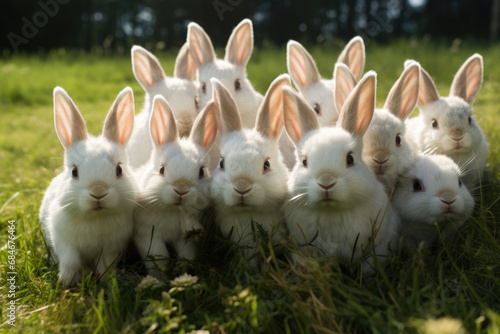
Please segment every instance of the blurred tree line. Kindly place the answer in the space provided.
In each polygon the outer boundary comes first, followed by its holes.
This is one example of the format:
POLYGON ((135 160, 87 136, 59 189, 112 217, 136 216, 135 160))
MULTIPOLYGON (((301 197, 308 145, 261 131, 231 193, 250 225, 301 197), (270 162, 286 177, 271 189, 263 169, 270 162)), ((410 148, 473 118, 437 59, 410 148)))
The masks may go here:
POLYGON ((259 46, 272 44, 281 45, 292 39, 307 43, 322 43, 338 38, 345 40, 357 35, 383 42, 403 36, 423 36, 427 34, 438 37, 451 38, 471 38, 494 41, 497 37, 500 6, 500 0, 314 0, 300 1, 278 0, 144 0, 6 0, 0 15, 2 28, 2 49, 23 52, 39 52, 61 47, 91 51, 97 48, 115 52, 127 52, 133 43, 144 45, 153 50, 173 48, 178 48, 186 41, 186 26, 191 21, 198 22, 209 33, 215 46, 224 46, 231 30, 242 19, 248 17, 254 22, 255 43, 259 46))

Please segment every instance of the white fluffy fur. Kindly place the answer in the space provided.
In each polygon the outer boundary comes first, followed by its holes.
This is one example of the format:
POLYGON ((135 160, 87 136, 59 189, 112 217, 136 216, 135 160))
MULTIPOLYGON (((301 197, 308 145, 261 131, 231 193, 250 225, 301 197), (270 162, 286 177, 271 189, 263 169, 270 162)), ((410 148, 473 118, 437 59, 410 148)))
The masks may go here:
POLYGON ((405 123, 384 109, 377 109, 375 113, 369 128, 364 138, 363 159, 367 166, 374 172, 376 177, 384 186, 387 194, 390 195, 394 186, 397 181, 399 176, 404 175, 409 169, 413 162, 413 151, 412 147, 406 138, 406 128, 405 123), (373 160, 375 156, 376 152, 384 152, 388 159, 385 164, 380 165, 373 160), (401 139, 401 144, 398 148, 395 141, 397 134, 401 139))
MULTIPOLYGON (((474 192, 483 175, 488 153, 489 146, 483 133, 473 115, 472 104, 476 95, 480 88, 482 80, 482 58, 480 58, 481 71, 474 72, 475 78, 467 78, 464 85, 473 85, 473 88, 466 86, 470 90, 475 87, 476 94, 471 95, 469 101, 457 96, 440 97, 429 75, 431 84, 427 84, 425 89, 434 93, 437 99, 433 101, 422 100, 422 85, 426 84, 422 77, 427 74, 422 68, 419 106, 420 114, 407 122, 408 136, 416 149, 429 154, 442 154, 450 157, 460 168, 463 174, 462 179, 470 190, 474 192), (458 142, 452 138, 457 131, 464 137, 458 142), (433 128, 432 123, 434 118, 438 123, 438 128, 433 128), (472 122, 469 124, 469 117, 472 122)), ((472 59, 481 56, 473 55, 464 66, 472 59)), ((456 79, 462 68, 457 74, 456 79)))
POLYGON ((373 229, 377 228, 378 232, 373 242, 376 254, 384 256, 388 254, 388 248, 394 236, 398 221, 392 210, 383 186, 363 162, 361 157, 362 147, 362 140, 356 140, 347 132, 340 128, 322 128, 306 134, 297 146, 300 158, 307 157, 307 168, 301 163, 296 165, 290 177, 288 184, 291 199, 284 205, 285 220, 291 235, 306 254, 308 249, 320 256, 335 256, 343 264, 349 263, 357 237, 358 238, 353 260, 359 259, 365 251, 370 249, 373 229), (319 179, 326 172, 337 176, 335 186, 326 191, 318 185, 319 179), (351 151, 354 158, 354 166, 346 169, 346 155, 351 151), (305 244, 311 241, 316 237, 309 249, 305 244), (327 193, 330 200, 326 200, 327 193), (376 226, 372 225, 376 220, 376 226))
MULTIPOLYGON (((140 192, 139 201, 140 206, 135 210, 134 217, 135 230, 134 235, 134 241, 142 258, 146 260, 146 266, 151 274, 158 274, 165 269, 169 256, 166 244, 170 244, 178 251, 178 256, 191 260, 195 258, 197 241, 185 239, 189 232, 199 233, 203 229, 200 222, 202 212, 210 203, 209 196, 210 174, 205 166, 207 154, 213 141, 206 147, 195 143, 191 136, 166 142, 160 146, 154 145, 150 161, 137 171, 140 192), (160 169, 163 165, 164 175, 160 174, 160 169), (200 177, 200 169, 203 169, 204 176, 200 177), (151 255, 155 261, 146 258, 151 255), (178 192, 188 192, 180 196, 178 192), (161 271, 155 270, 157 265, 161 271)), ((175 126, 171 125, 166 131, 175 131, 175 126)), ((199 126, 191 131, 200 131, 199 126)), ((203 116, 205 110, 200 113, 199 117, 203 116)), ((159 96, 155 100, 162 100, 159 96)))
MULTIPOLYGON (((193 80, 188 78, 168 77, 161 73, 162 79, 148 86, 143 83, 136 77, 145 91, 145 101, 140 113, 136 116, 134 130, 128 146, 128 150, 130 158, 130 164, 133 168, 137 168, 146 163, 149 159, 153 148, 149 134, 149 121, 153 100, 156 95, 163 96, 171 106, 178 125, 178 130, 181 136, 188 136, 199 109, 197 105, 197 88, 193 80)), ((144 49, 135 45, 132 49, 132 58, 136 50, 144 49)))
MULTIPOLYGON (((103 274, 113 260, 123 252, 131 239, 133 226, 132 214, 135 207, 137 191, 135 182, 130 170, 125 147, 102 136, 97 137, 89 136, 87 139, 75 142, 66 149, 64 159, 64 170, 52 180, 44 196, 40 210, 40 219, 55 262, 59 264, 59 279, 65 285, 72 285, 81 281, 82 267, 86 271, 95 270, 96 274, 103 274), (92 197, 92 187, 97 183, 109 186, 106 196, 98 200, 92 197), (118 163, 124 173, 119 177, 115 176, 118 163), (72 177, 72 171, 75 165, 78 169, 78 178, 72 177)), ((64 92, 61 88, 56 88, 54 92, 64 92)))
POLYGON ((438 240, 437 230, 433 223, 438 223, 441 234, 445 238, 455 233, 460 226, 471 216, 474 205, 474 201, 465 184, 459 185, 459 179, 461 175, 459 168, 450 158, 442 155, 418 155, 409 173, 399 181, 396 187, 392 202, 401 217, 401 227, 400 234, 403 238, 403 245, 412 252, 422 241, 427 245, 432 244, 438 240), (424 191, 414 191, 414 182, 420 180, 424 191), (449 206, 441 201, 442 193, 447 193, 446 201, 456 200, 449 206))

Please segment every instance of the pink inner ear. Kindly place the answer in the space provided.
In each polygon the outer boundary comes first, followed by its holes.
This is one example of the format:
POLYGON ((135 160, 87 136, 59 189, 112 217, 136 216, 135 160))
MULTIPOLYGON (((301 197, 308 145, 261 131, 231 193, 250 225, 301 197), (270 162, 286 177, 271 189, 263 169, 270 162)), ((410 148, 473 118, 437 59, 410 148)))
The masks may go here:
POLYGON ((239 64, 242 64, 249 52, 251 47, 251 34, 249 31, 250 28, 249 25, 245 25, 245 27, 244 27, 237 32, 236 41, 238 53, 238 60, 239 64))
POLYGON ((159 147, 164 144, 166 140, 167 115, 167 111, 161 102, 157 101, 156 103, 157 105, 154 116, 153 121, 152 128, 153 126, 152 132, 157 143, 159 147))
POLYGON ((70 108, 67 103, 63 101, 61 96, 57 96, 56 101, 56 110, 63 111, 57 113, 57 126, 58 130, 61 135, 62 139, 66 142, 67 146, 71 146, 72 144, 70 128, 71 128, 71 123, 70 108))
POLYGON ((305 86, 306 84, 306 77, 305 62, 301 52, 294 47, 292 47, 291 49, 290 47, 291 65, 291 69, 294 73, 298 80, 301 86, 305 86))
POLYGON ((470 101, 472 97, 477 91, 479 87, 481 80, 481 69, 480 62, 476 62, 470 66, 467 72, 466 96, 466 101, 470 101))
POLYGON ((190 50, 193 51, 195 57, 199 64, 203 64, 202 47, 202 42, 201 37, 196 28, 191 28, 190 43, 190 50))
POLYGON ((149 61, 146 56, 143 55, 139 52, 135 52, 135 64, 137 75, 144 83, 150 87, 152 86, 153 82, 152 83, 152 78, 150 74, 151 70, 149 63, 149 61))

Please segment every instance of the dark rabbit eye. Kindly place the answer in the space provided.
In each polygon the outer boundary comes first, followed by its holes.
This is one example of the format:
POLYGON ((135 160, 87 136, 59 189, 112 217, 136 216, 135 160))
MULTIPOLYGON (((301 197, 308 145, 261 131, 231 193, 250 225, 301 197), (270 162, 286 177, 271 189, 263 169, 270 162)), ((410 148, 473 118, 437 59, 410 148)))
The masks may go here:
POLYGON ((239 91, 241 88, 241 84, 239 79, 236 79, 234 83, 234 85, 235 91, 239 91))
POLYGON ((74 166, 72 170, 72 174, 73 178, 78 178, 78 170, 76 166, 74 166))
POLYGON ((472 121, 472 120, 471 116, 468 117, 469 125, 471 125, 472 121))
POLYGON ((122 176, 123 172, 122 168, 119 163, 116 167, 116 176, 118 177, 122 176))
POLYGON ((165 169, 166 168, 162 165, 159 170, 160 175, 164 175, 165 169))
POLYGON ((433 119, 432 122, 432 127, 436 129, 438 128, 438 123, 436 119, 433 119))
POLYGON ((353 156, 349 153, 348 155, 347 153, 346 159, 346 163, 347 167, 350 167, 354 165, 354 160, 353 156))
POLYGON ((396 140, 396 145, 398 148, 401 144, 401 136, 398 134, 396 137, 395 142, 396 140))
POLYGON ((422 181, 417 179, 415 180, 414 180, 413 184, 413 188, 414 192, 419 192, 424 191, 422 183, 422 181))
POLYGON ((460 188, 462 185, 462 181, 459 177, 458 182, 460 188))
POLYGON ((204 166, 202 166, 199 171, 199 179, 203 178, 205 174, 205 170, 204 166))
POLYGON ((219 164, 220 169, 223 170, 224 170, 224 166, 225 168, 224 163, 224 158, 221 158, 219 164))
POLYGON ((263 166, 263 171, 265 172, 270 170, 271 166, 269 160, 266 160, 263 166))
POLYGON ((321 112, 321 106, 317 103, 315 103, 313 107, 313 108, 317 115, 319 115, 321 112))
POLYGON ((203 94, 206 94, 206 86, 205 82, 201 82, 201 89, 203 94))
POLYGON ((303 158, 302 162, 304 167, 307 167, 307 158, 303 158))

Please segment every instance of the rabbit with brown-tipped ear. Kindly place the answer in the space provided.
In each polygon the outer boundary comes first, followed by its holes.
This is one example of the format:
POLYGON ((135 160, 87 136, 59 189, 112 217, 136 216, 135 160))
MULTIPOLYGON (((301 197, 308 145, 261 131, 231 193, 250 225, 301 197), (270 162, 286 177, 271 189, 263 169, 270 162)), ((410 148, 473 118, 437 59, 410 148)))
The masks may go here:
POLYGON ((489 146, 483 133, 473 115, 472 104, 482 84, 483 72, 483 60, 481 55, 474 53, 461 67, 456 74, 452 83, 449 97, 440 97, 435 85, 429 74, 422 67, 420 79, 420 88, 418 104, 420 111, 420 115, 411 119, 407 122, 408 136, 417 150, 431 154, 440 154, 447 155, 455 161, 463 172, 462 180, 473 193, 482 179, 488 153, 489 146))
POLYGON ((336 107, 332 93, 337 91, 337 86, 347 90, 347 96, 361 76, 363 72, 365 61, 365 49, 363 40, 359 35, 350 40, 345 47, 337 60, 337 64, 345 64, 349 70, 349 74, 343 73, 336 74, 337 69, 334 70, 333 79, 322 79, 314 60, 305 48, 298 42, 290 40, 287 45, 287 67, 295 85, 304 99, 308 102, 315 112, 321 126, 333 126, 337 122, 340 109, 336 107), (341 75, 343 80, 338 80, 341 75))
MULTIPOLYGON (((224 236, 231 235, 231 239, 243 246, 247 246, 246 253, 248 258, 256 249, 256 243, 252 234, 252 224, 260 225, 269 235, 275 227, 276 229, 283 218, 280 209, 287 195, 286 183, 288 178, 288 171, 282 160, 281 154, 278 148, 278 141, 283 129, 282 86, 291 84, 288 75, 281 75, 272 82, 260 107, 254 129, 244 129, 235 102, 228 90, 218 79, 212 79, 212 84, 214 88, 214 99, 219 107, 214 109, 219 129, 223 133, 220 150, 221 156, 218 168, 214 171, 211 186, 211 194, 214 201, 216 213, 216 221, 224 236)), ((275 234, 273 242, 278 242, 280 235, 275 234)), ((251 260, 254 265, 256 260, 251 260)))
POLYGON ((374 172, 376 177, 385 187, 387 194, 390 195, 394 186, 397 181, 399 176, 404 175, 410 168, 413 162, 413 149, 406 137, 406 125, 405 120, 413 111, 417 102, 419 91, 420 65, 415 62, 406 67, 400 77, 393 86, 389 93, 384 106, 382 109, 376 109, 369 127, 363 139, 363 159, 367 166, 374 172))
POLYGON ((65 149, 63 172, 54 178, 45 193, 40 210, 40 219, 55 262, 59 264, 59 280, 66 286, 73 285, 81 281, 82 267, 86 272, 94 270, 100 276, 112 265, 116 265, 120 255, 126 248, 132 236, 133 225, 132 216, 136 203, 137 188, 129 167, 126 146, 132 132, 134 123, 134 103, 132 89, 128 87, 121 91, 107 115, 101 136, 95 137, 88 135, 84 119, 67 93, 60 87, 55 87, 54 92, 54 113, 56 133, 65 149))
POLYGON ((150 115, 154 97, 157 95, 163 96, 168 101, 172 108, 180 137, 189 136, 194 120, 198 114, 197 89, 193 79, 196 71, 196 67, 190 54, 186 43, 181 49, 176 59, 173 77, 167 77, 158 59, 152 53, 140 46, 134 45, 131 50, 132 66, 134 75, 146 94, 145 99, 145 103, 141 111, 135 118, 135 127, 128 148, 131 166, 136 168, 144 164, 149 160, 153 147, 150 139, 148 130, 150 115))
MULTIPOLYGON (((389 254, 389 248, 394 239, 398 224, 398 220, 392 209, 383 186, 362 160, 363 137, 370 123, 375 107, 376 74, 370 70, 354 89, 343 107, 336 127, 320 127, 314 111, 303 98, 293 91, 291 87, 284 87, 284 97, 285 127, 288 134, 297 147, 299 162, 294 168, 288 183, 290 198, 284 206, 285 221, 291 235, 305 254, 333 257, 343 264, 349 264, 351 259, 358 260, 373 248, 380 261, 389 254)), ((364 268, 365 272, 373 271, 368 260, 364 268)), ((296 260, 301 258, 295 255, 296 260)))
POLYGON ((134 216, 135 229, 134 241, 140 254, 146 262, 146 266, 150 274, 161 276, 161 272, 166 268, 169 256, 166 244, 170 243, 176 250, 180 258, 195 259, 197 242, 189 238, 189 234, 196 234, 202 231, 200 223, 202 210, 209 206, 209 195, 210 173, 206 167, 206 157, 216 137, 217 129, 214 113, 215 104, 211 100, 196 118, 189 137, 179 138, 177 128, 172 109, 164 98, 157 95, 154 100, 149 126, 153 149, 152 158, 145 166, 138 170, 140 194, 138 199, 140 206, 136 210, 134 216))

